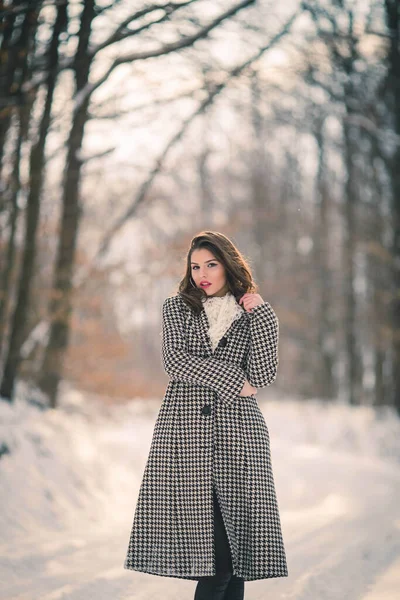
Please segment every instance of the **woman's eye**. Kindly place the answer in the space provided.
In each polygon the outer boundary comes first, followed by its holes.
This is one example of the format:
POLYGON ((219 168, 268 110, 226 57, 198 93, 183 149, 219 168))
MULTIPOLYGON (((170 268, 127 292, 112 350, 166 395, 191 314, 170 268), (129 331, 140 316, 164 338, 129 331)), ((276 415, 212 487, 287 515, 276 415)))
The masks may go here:
MULTIPOLYGON (((209 263, 208 266, 215 266, 218 264, 216 263, 209 263)), ((192 270, 196 270, 198 268, 197 266, 193 266, 192 269, 192 270)))

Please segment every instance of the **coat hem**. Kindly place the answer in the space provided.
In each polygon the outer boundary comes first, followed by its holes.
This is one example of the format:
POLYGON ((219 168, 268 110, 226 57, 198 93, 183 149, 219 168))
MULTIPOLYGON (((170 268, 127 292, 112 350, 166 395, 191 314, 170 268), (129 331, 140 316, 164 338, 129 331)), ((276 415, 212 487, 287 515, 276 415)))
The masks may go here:
MULTIPOLYGON (((138 567, 128 566, 125 563, 123 566, 124 569, 153 575, 162 577, 166 577, 198 581, 204 578, 207 578, 213 576, 212 574, 193 575, 189 575, 174 573, 165 573, 153 571, 144 567, 142 568, 138 567)), ((283 577, 288 577, 288 571, 279 574, 261 575, 250 577, 241 575, 236 573, 237 576, 242 578, 245 581, 254 581, 258 580, 274 578, 283 577)))

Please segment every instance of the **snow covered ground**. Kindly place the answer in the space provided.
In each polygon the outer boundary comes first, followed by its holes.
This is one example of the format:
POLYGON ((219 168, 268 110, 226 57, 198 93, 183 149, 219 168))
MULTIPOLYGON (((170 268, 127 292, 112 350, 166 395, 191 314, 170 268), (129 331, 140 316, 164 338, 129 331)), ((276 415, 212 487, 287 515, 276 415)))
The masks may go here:
MULTIPOLYGON (((160 402, 136 399, 128 404, 107 407, 75 391, 65 389, 60 408, 55 411, 43 411, 36 403, 32 392, 20 385, 16 404, 0 403, 0 532, 0 600, 177 600, 193 598, 196 582, 137 573, 123 568, 136 499, 160 402)), ((352 408, 339 404, 326 406, 318 401, 300 402, 295 399, 278 397, 276 390, 272 387, 256 395, 270 431, 272 461, 288 563, 289 577, 245 583, 245 600, 399 600, 400 593, 400 421, 392 410, 386 410, 377 416, 369 407, 352 408)))

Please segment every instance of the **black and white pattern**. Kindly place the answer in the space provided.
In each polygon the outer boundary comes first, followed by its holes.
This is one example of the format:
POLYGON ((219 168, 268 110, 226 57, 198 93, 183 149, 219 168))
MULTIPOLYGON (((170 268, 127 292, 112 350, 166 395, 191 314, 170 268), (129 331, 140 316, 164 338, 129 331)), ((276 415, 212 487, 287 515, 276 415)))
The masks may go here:
POLYGON ((275 380, 277 372, 279 324, 275 313, 267 301, 233 321, 213 353, 208 333, 208 319, 204 310, 195 316, 179 295, 165 299, 162 309, 162 359, 165 370, 170 378, 155 424, 151 445, 137 501, 124 568, 164 576, 195 580, 215 574, 212 486, 216 489, 232 553, 234 574, 247 581, 267 578, 288 576, 288 571, 272 468, 268 428, 255 396, 238 396, 246 378, 256 389, 268 386, 275 380))

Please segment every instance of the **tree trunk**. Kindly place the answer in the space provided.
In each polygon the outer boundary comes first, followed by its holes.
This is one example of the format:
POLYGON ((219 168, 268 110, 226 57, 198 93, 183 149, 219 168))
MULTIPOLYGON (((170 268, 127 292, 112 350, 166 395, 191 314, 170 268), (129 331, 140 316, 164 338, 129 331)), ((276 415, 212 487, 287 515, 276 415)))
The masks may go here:
MULTIPOLYGON (((344 325, 345 347, 346 383, 349 404, 353 405, 360 404, 362 400, 362 394, 361 383, 362 375, 361 358, 357 341, 356 302, 356 296, 354 288, 355 272, 356 234, 357 177, 354 159, 357 154, 357 148, 354 143, 355 130, 346 120, 343 126, 345 163, 347 174, 345 185, 343 222, 344 226, 343 265, 344 297, 344 325)), ((351 109, 346 102, 347 115, 351 113, 351 109)))
POLYGON ((34 272, 34 262, 36 251, 36 234, 39 217, 39 198, 34 201, 28 202, 26 215, 25 238, 25 245, 23 254, 22 265, 18 288, 16 306, 13 315, 12 320, 10 341, 3 374, 0 390, 0 395, 11 402, 15 379, 20 361, 20 349, 24 340, 24 333, 32 279, 34 272))
POLYGON ((11 400, 21 358, 21 347, 24 341, 28 316, 31 285, 34 273, 34 265, 36 253, 36 237, 40 213, 40 197, 44 174, 45 145, 50 123, 51 110, 56 81, 56 70, 58 63, 58 53, 59 37, 66 24, 66 5, 60 5, 58 9, 51 42, 49 49, 47 88, 45 103, 39 129, 38 139, 31 149, 30 158, 30 181, 27 208, 25 244, 21 274, 18 289, 16 306, 13 314, 10 341, 1 384, 1 395, 11 400))
POLYGON ((344 93, 344 107, 346 112, 343 127, 344 155, 346 178, 344 189, 344 211, 343 220, 344 226, 343 265, 344 287, 344 304, 345 364, 347 372, 347 379, 346 383, 349 405, 361 404, 363 399, 363 367, 361 351, 358 339, 357 320, 357 299, 354 285, 356 272, 355 263, 357 244, 356 212, 359 201, 359 185, 356 158, 359 154, 358 128, 351 123, 353 115, 358 116, 355 107, 359 105, 359 94, 352 81, 356 61, 360 59, 358 52, 357 38, 354 34, 354 14, 350 9, 347 14, 348 24, 348 57, 342 57, 342 68, 347 80, 343 87, 344 93))
POLYGON ((270 175, 268 161, 264 149, 264 125, 261 104, 262 95, 260 87, 259 74, 255 68, 251 72, 251 121, 253 133, 253 142, 251 150, 250 185, 251 200, 250 211, 252 218, 253 244, 252 253, 254 264, 254 268, 257 278, 261 281, 268 280, 273 274, 268 270, 272 268, 272 261, 268 259, 268 251, 271 245, 269 233, 272 229, 271 218, 271 192, 269 184, 270 175))
MULTIPOLYGON (((79 223, 81 214, 79 194, 79 186, 82 162, 79 157, 82 145, 85 125, 88 119, 89 97, 78 104, 73 116, 73 120, 68 142, 67 160, 63 190, 63 205, 60 236, 53 282, 53 294, 50 306, 50 314, 51 324, 48 343, 45 351, 42 372, 39 382, 40 387, 49 396, 50 406, 55 407, 59 383, 61 379, 63 358, 68 344, 70 321, 72 310, 72 280, 79 223)), ((95 2, 91 0, 84 3, 81 18, 78 47, 74 66, 76 89, 75 98, 79 98, 79 92, 88 84, 91 62, 88 52, 92 21, 95 16, 95 2)))
POLYGON ((202 143, 203 147, 199 157, 198 167, 198 171, 200 187, 200 208, 202 215, 202 223, 214 224, 214 213, 216 206, 215 198, 212 186, 212 178, 209 172, 208 162, 210 155, 210 151, 208 141, 209 130, 207 126, 208 115, 203 117, 203 126, 204 126, 202 143))
MULTIPOLYGON (((400 416, 400 145, 398 141, 396 149, 392 158, 390 172, 392 197, 393 235, 392 245, 393 267, 393 297, 391 314, 393 331, 393 402, 400 416)), ((392 122, 396 134, 400 139, 400 19, 399 6, 397 0, 385 0, 386 20, 390 35, 390 43, 388 57, 388 74, 386 90, 387 105, 392 116, 392 122)))
POLYGON ((25 81, 27 73, 30 68, 30 62, 32 46, 37 27, 37 19, 42 2, 37 0, 31 2, 29 7, 24 14, 23 20, 19 30, 19 35, 16 35, 15 26, 17 21, 16 16, 10 9, 26 4, 23 0, 15 0, 7 7, 11 11, 3 17, 2 30, 1 57, 6 59, 0 62, 0 164, 2 164, 5 144, 7 133, 11 123, 11 117, 15 106, 21 106, 26 102, 26 98, 22 91, 22 86, 25 81))
POLYGON ((5 255, 4 267, 1 275, 0 298, 0 359, 2 356, 2 352, 6 330, 6 325, 8 312, 8 308, 10 304, 11 290, 11 277, 15 265, 16 249, 16 233, 19 210, 18 203, 18 194, 20 190, 20 164, 23 133, 21 119, 18 119, 18 134, 13 158, 14 162, 13 172, 9 190, 10 196, 7 200, 7 204, 10 210, 9 233, 5 255))
POLYGON ((332 305, 331 299, 333 288, 328 258, 329 254, 329 206, 330 202, 326 177, 325 154, 325 147, 323 133, 323 121, 314 132, 318 148, 318 168, 316 180, 316 191, 317 201, 315 209, 315 215, 313 259, 317 276, 318 293, 317 298, 317 340, 316 344, 317 350, 317 362, 315 366, 314 385, 314 394, 320 398, 333 399, 337 393, 333 374, 334 360, 334 346, 329 340, 333 340, 332 305))
MULTIPOLYGON (((372 330, 374 385, 372 403, 375 406, 391 405, 392 401, 391 383, 390 377, 385 376, 385 366, 389 364, 390 352, 386 343, 386 333, 389 329, 391 320, 387 310, 387 292, 391 285, 390 249, 386 241, 386 231, 388 227, 388 207, 383 199, 387 197, 380 173, 380 165, 387 169, 387 160, 380 147, 379 141, 374 133, 365 133, 371 145, 368 173, 370 177, 368 187, 372 190, 375 201, 370 203, 371 213, 368 223, 369 227, 367 259, 367 281, 370 287, 370 304, 368 316, 368 322, 372 330)), ((376 115, 378 127, 384 125, 378 121, 379 117, 376 115)))

